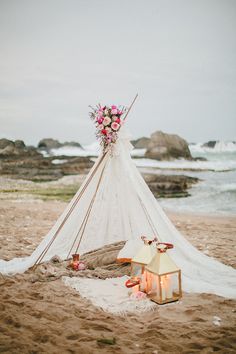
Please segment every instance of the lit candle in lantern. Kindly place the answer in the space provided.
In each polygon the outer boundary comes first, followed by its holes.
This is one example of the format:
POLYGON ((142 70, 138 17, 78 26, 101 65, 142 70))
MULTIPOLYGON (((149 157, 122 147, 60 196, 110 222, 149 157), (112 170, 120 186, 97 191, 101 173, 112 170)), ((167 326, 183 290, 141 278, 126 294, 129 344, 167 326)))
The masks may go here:
POLYGON ((171 276, 166 275, 165 278, 164 285, 165 283, 166 297, 167 299, 172 298, 173 294, 173 293, 172 287, 171 276))
POLYGON ((166 300, 166 291, 164 282, 163 279, 160 283, 161 285, 161 289, 162 301, 166 300))
POLYGON ((141 281, 140 288, 141 291, 146 291, 147 286, 146 277, 146 271, 144 271, 141 277, 141 281))

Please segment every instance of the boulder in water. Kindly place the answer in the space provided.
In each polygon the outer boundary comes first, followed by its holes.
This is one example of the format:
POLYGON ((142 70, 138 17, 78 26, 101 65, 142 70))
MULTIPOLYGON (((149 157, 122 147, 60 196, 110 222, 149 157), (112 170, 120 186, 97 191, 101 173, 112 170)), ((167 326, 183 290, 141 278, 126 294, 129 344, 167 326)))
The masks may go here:
POLYGON ((135 149, 147 149, 151 139, 146 137, 141 137, 141 138, 134 140, 131 141, 131 142, 135 149))
POLYGON ((145 157, 154 159, 159 160, 169 160, 173 159, 184 158, 192 161, 192 157, 188 145, 187 141, 177 135, 173 134, 166 134, 161 131, 157 131, 152 134, 147 150, 145 154, 145 157))
POLYGON ((62 145, 59 141, 51 138, 46 138, 41 140, 40 140, 38 144, 38 148, 46 150, 52 150, 50 149, 60 148, 62 145))
POLYGON ((205 143, 202 145, 203 147, 214 148, 217 142, 218 141, 212 140, 214 141, 209 141, 205 143))

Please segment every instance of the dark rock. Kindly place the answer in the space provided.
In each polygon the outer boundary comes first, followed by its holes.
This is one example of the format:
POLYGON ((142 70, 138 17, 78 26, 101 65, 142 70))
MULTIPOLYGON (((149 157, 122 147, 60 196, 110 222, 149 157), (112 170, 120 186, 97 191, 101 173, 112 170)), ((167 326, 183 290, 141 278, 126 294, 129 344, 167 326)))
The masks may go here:
POLYGON ((165 197, 186 197, 190 195, 188 190, 191 186, 199 181, 199 178, 191 177, 183 175, 166 175, 160 174, 162 175, 152 174, 143 174, 143 176, 150 189, 156 198, 165 197))
POLYGON ((21 140, 16 140, 15 142, 7 139, 0 139, 0 159, 9 157, 26 156, 32 156, 41 155, 35 148, 31 147, 26 147, 23 141, 21 140))
POLYGON ((66 146, 76 147, 80 147, 81 149, 81 145, 77 142, 72 142, 74 141, 62 143, 57 140, 50 138, 45 138, 47 139, 42 139, 38 144, 38 148, 44 150, 50 151, 51 149, 55 149, 60 148, 66 146))
POLYGON ((20 140, 16 140, 14 144, 15 144, 15 147, 19 149, 23 149, 26 148, 24 141, 20 140))
POLYGON ((5 148, 9 145, 14 145, 14 142, 10 140, 3 138, 4 139, 0 139, 0 149, 4 149, 5 148))
POLYGON ((193 160, 196 161, 207 161, 207 158, 203 157, 194 157, 193 160))
POLYGON ((59 141, 51 138, 47 138, 40 140, 40 142, 38 144, 38 148, 48 150, 61 147, 62 145, 59 141))
POLYGON ((161 131, 157 131, 151 135, 151 139, 144 157, 160 160, 168 160, 182 158, 193 160, 187 142, 183 139, 177 135, 164 133, 161 131))
POLYGON ((214 148, 216 144, 218 141, 209 141, 207 142, 202 145, 203 147, 214 148))
POLYGON ((62 170, 63 175, 69 175, 82 174, 87 173, 94 163, 91 161, 89 157, 72 157, 66 162, 62 164, 60 164, 61 172, 62 170))
POLYGON ((27 155, 9 155, 5 156, 0 159, 0 174, 6 177, 16 178, 29 180, 36 181, 47 181, 56 180, 66 175, 81 174, 86 174, 92 166, 93 162, 87 157, 83 157, 73 158, 67 157, 67 162, 59 164, 53 164, 53 157, 46 158, 42 155, 36 152, 29 150, 27 155))
POLYGON ((66 146, 77 147, 82 148, 81 144, 80 143, 71 141, 72 142, 66 142, 62 144, 62 146, 66 146))
POLYGON ((134 148, 139 149, 147 149, 147 148, 149 144, 151 139, 146 137, 141 137, 141 138, 134 140, 131 141, 131 142, 134 147, 134 148))

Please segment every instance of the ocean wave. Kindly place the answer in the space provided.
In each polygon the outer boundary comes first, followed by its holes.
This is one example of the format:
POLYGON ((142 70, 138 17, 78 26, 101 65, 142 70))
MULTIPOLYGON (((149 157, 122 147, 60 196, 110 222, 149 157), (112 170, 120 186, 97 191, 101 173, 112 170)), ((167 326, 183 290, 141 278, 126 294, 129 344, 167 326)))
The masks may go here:
POLYGON ((236 183, 227 183, 223 184, 219 186, 217 186, 218 191, 221 192, 236 192, 236 183))
POLYGON ((219 153, 232 152, 236 152, 236 143, 231 141, 229 142, 221 141, 217 141, 214 146, 215 147, 204 146, 204 144, 202 143, 190 144, 189 147, 191 152, 194 153, 219 153))
POLYGON ((163 169, 182 170, 191 170, 220 171, 235 170, 236 168, 236 160, 208 161, 191 161, 182 159, 170 161, 160 161, 149 159, 142 158, 138 159, 138 158, 133 160, 138 167, 147 167, 163 169))

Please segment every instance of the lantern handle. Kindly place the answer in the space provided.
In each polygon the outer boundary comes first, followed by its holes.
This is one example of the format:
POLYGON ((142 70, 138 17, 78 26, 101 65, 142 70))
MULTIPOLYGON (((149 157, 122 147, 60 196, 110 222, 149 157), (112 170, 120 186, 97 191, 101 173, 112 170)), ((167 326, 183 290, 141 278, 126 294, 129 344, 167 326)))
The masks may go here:
POLYGON ((161 243, 159 242, 156 244, 158 248, 159 245, 163 245, 166 246, 166 249, 170 249, 174 248, 174 245, 170 243, 161 243))
POLYGON ((140 280, 135 280, 129 279, 125 282, 125 286, 128 288, 131 288, 135 286, 140 284, 140 280))

